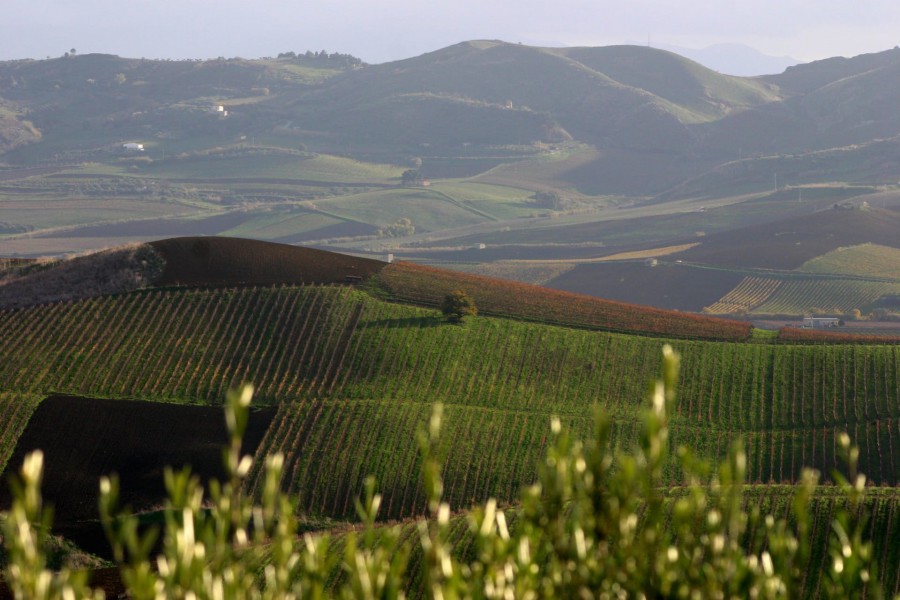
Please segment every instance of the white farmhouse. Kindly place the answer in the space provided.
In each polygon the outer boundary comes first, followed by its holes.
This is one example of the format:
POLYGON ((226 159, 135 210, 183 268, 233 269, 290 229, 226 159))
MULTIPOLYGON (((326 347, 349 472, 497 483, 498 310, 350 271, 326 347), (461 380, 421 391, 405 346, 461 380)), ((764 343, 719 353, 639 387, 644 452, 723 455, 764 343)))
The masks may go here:
POLYGON ((123 150, 131 152, 144 152, 144 145, 141 143, 129 142, 122 145, 123 150))

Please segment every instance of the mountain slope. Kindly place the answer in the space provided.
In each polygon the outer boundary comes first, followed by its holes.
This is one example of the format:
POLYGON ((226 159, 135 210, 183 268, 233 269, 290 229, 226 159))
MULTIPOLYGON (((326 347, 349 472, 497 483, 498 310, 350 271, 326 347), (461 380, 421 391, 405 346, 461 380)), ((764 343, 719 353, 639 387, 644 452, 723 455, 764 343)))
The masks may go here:
POLYGON ((546 113, 575 138, 593 142, 631 147, 647 144, 652 129, 657 146, 674 149, 690 140, 684 124, 713 120, 733 110, 777 100, 776 88, 763 83, 720 75, 697 64, 664 51, 632 46, 601 48, 545 49, 491 41, 467 42, 407 60, 379 65, 334 78, 304 103, 327 108, 312 111, 319 125, 339 126, 336 120, 346 111, 352 116, 361 107, 382 104, 392 99, 421 94, 469 100, 515 111, 530 110, 546 113))

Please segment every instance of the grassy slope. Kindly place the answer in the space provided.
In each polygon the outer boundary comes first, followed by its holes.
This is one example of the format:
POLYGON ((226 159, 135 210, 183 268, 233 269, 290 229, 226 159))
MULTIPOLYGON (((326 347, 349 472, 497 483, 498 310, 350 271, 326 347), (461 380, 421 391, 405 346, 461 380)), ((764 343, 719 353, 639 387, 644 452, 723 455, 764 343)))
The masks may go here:
POLYGON ((900 279, 900 249, 874 244, 863 244, 858 246, 842 247, 806 262, 798 270, 804 272, 834 274, 839 274, 890 279, 900 279))
POLYGON ((363 162, 331 155, 280 152, 272 148, 273 153, 253 156, 229 156, 225 154, 204 154, 155 163, 145 169, 147 173, 160 177, 197 179, 201 178, 216 179, 242 177, 262 182, 267 179, 279 180, 284 179, 317 182, 323 185, 346 183, 370 183, 374 185, 382 185, 398 182, 403 170, 395 166, 363 162))
POLYGON ((606 46, 608 47, 560 49, 556 51, 608 76, 620 83, 648 91, 678 107, 686 119, 701 122, 720 118, 732 110, 755 106, 780 99, 777 89, 758 80, 723 75, 676 54, 649 48, 634 46, 606 46))

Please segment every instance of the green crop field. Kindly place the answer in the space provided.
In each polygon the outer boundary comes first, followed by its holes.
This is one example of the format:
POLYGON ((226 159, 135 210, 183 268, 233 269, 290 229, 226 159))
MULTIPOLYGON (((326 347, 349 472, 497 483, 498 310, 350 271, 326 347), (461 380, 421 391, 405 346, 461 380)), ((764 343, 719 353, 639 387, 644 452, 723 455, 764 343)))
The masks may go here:
MULTIPOLYGON (((414 433, 437 400, 447 404, 451 445, 447 468, 448 496, 459 509, 492 495, 509 502, 534 475, 534 464, 543 449, 551 415, 558 415, 581 436, 589 433, 594 404, 601 404, 615 420, 615 445, 629 448, 636 440, 636 422, 647 382, 657 373, 662 339, 581 330, 481 316, 460 327, 445 324, 434 310, 385 302, 349 288, 311 286, 233 290, 151 291, 0 313, 0 334, 4 340, 0 379, 9 398, 36 398, 50 391, 96 397, 187 403, 219 403, 226 390, 245 380, 256 383, 258 404, 281 406, 260 451, 283 450, 287 455, 287 487, 300 496, 302 508, 310 513, 350 518, 365 475, 374 474, 383 485, 386 518, 420 514, 424 500, 414 476, 418 468, 414 433)), ((750 452, 749 478, 761 482, 796 482, 802 466, 814 466, 826 473, 838 466, 834 436, 846 429, 861 446, 860 465, 877 484, 897 485, 900 450, 900 349, 890 346, 790 346, 691 341, 674 343, 683 356, 681 400, 672 424, 673 441, 690 443, 702 457, 722 457, 734 437, 743 437, 750 452)))
POLYGON ((271 153, 262 153, 263 149, 248 147, 244 155, 232 156, 226 154, 208 153, 189 156, 183 159, 174 159, 158 162, 144 169, 156 177, 187 178, 230 178, 237 177, 259 179, 284 179, 311 180, 329 184, 350 183, 398 183, 402 169, 394 166, 369 163, 328 155, 315 155, 297 152, 291 153, 276 149, 271 153))
POLYGON ((371 223, 381 226, 387 226, 402 218, 409 218, 418 231, 428 231, 474 224, 489 220, 488 216, 480 213, 476 210, 438 192, 425 188, 400 188, 347 195, 315 202, 320 210, 366 223, 371 223))
POLYGON ((855 246, 838 249, 806 262, 797 270, 804 272, 851 275, 865 277, 892 279, 900 279, 900 249, 874 244, 864 244, 855 246))

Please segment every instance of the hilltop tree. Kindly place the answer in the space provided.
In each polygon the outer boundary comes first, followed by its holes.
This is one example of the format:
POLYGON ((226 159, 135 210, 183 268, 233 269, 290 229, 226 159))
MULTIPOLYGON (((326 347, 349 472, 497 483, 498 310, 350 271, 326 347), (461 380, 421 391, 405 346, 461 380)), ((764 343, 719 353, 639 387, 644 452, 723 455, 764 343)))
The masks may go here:
POLYGON ((477 308, 473 299, 463 290, 454 290, 445 296, 441 306, 441 310, 443 314, 450 323, 461 323, 466 316, 473 316, 477 315, 477 308))
POLYGON ((401 177, 401 181, 402 185, 420 185, 424 179, 421 173, 418 169, 407 169, 402 173, 401 177))
POLYGON ((401 237, 415 234, 415 227, 410 218, 403 218, 397 219, 393 224, 378 230, 378 235, 384 237, 401 237))

